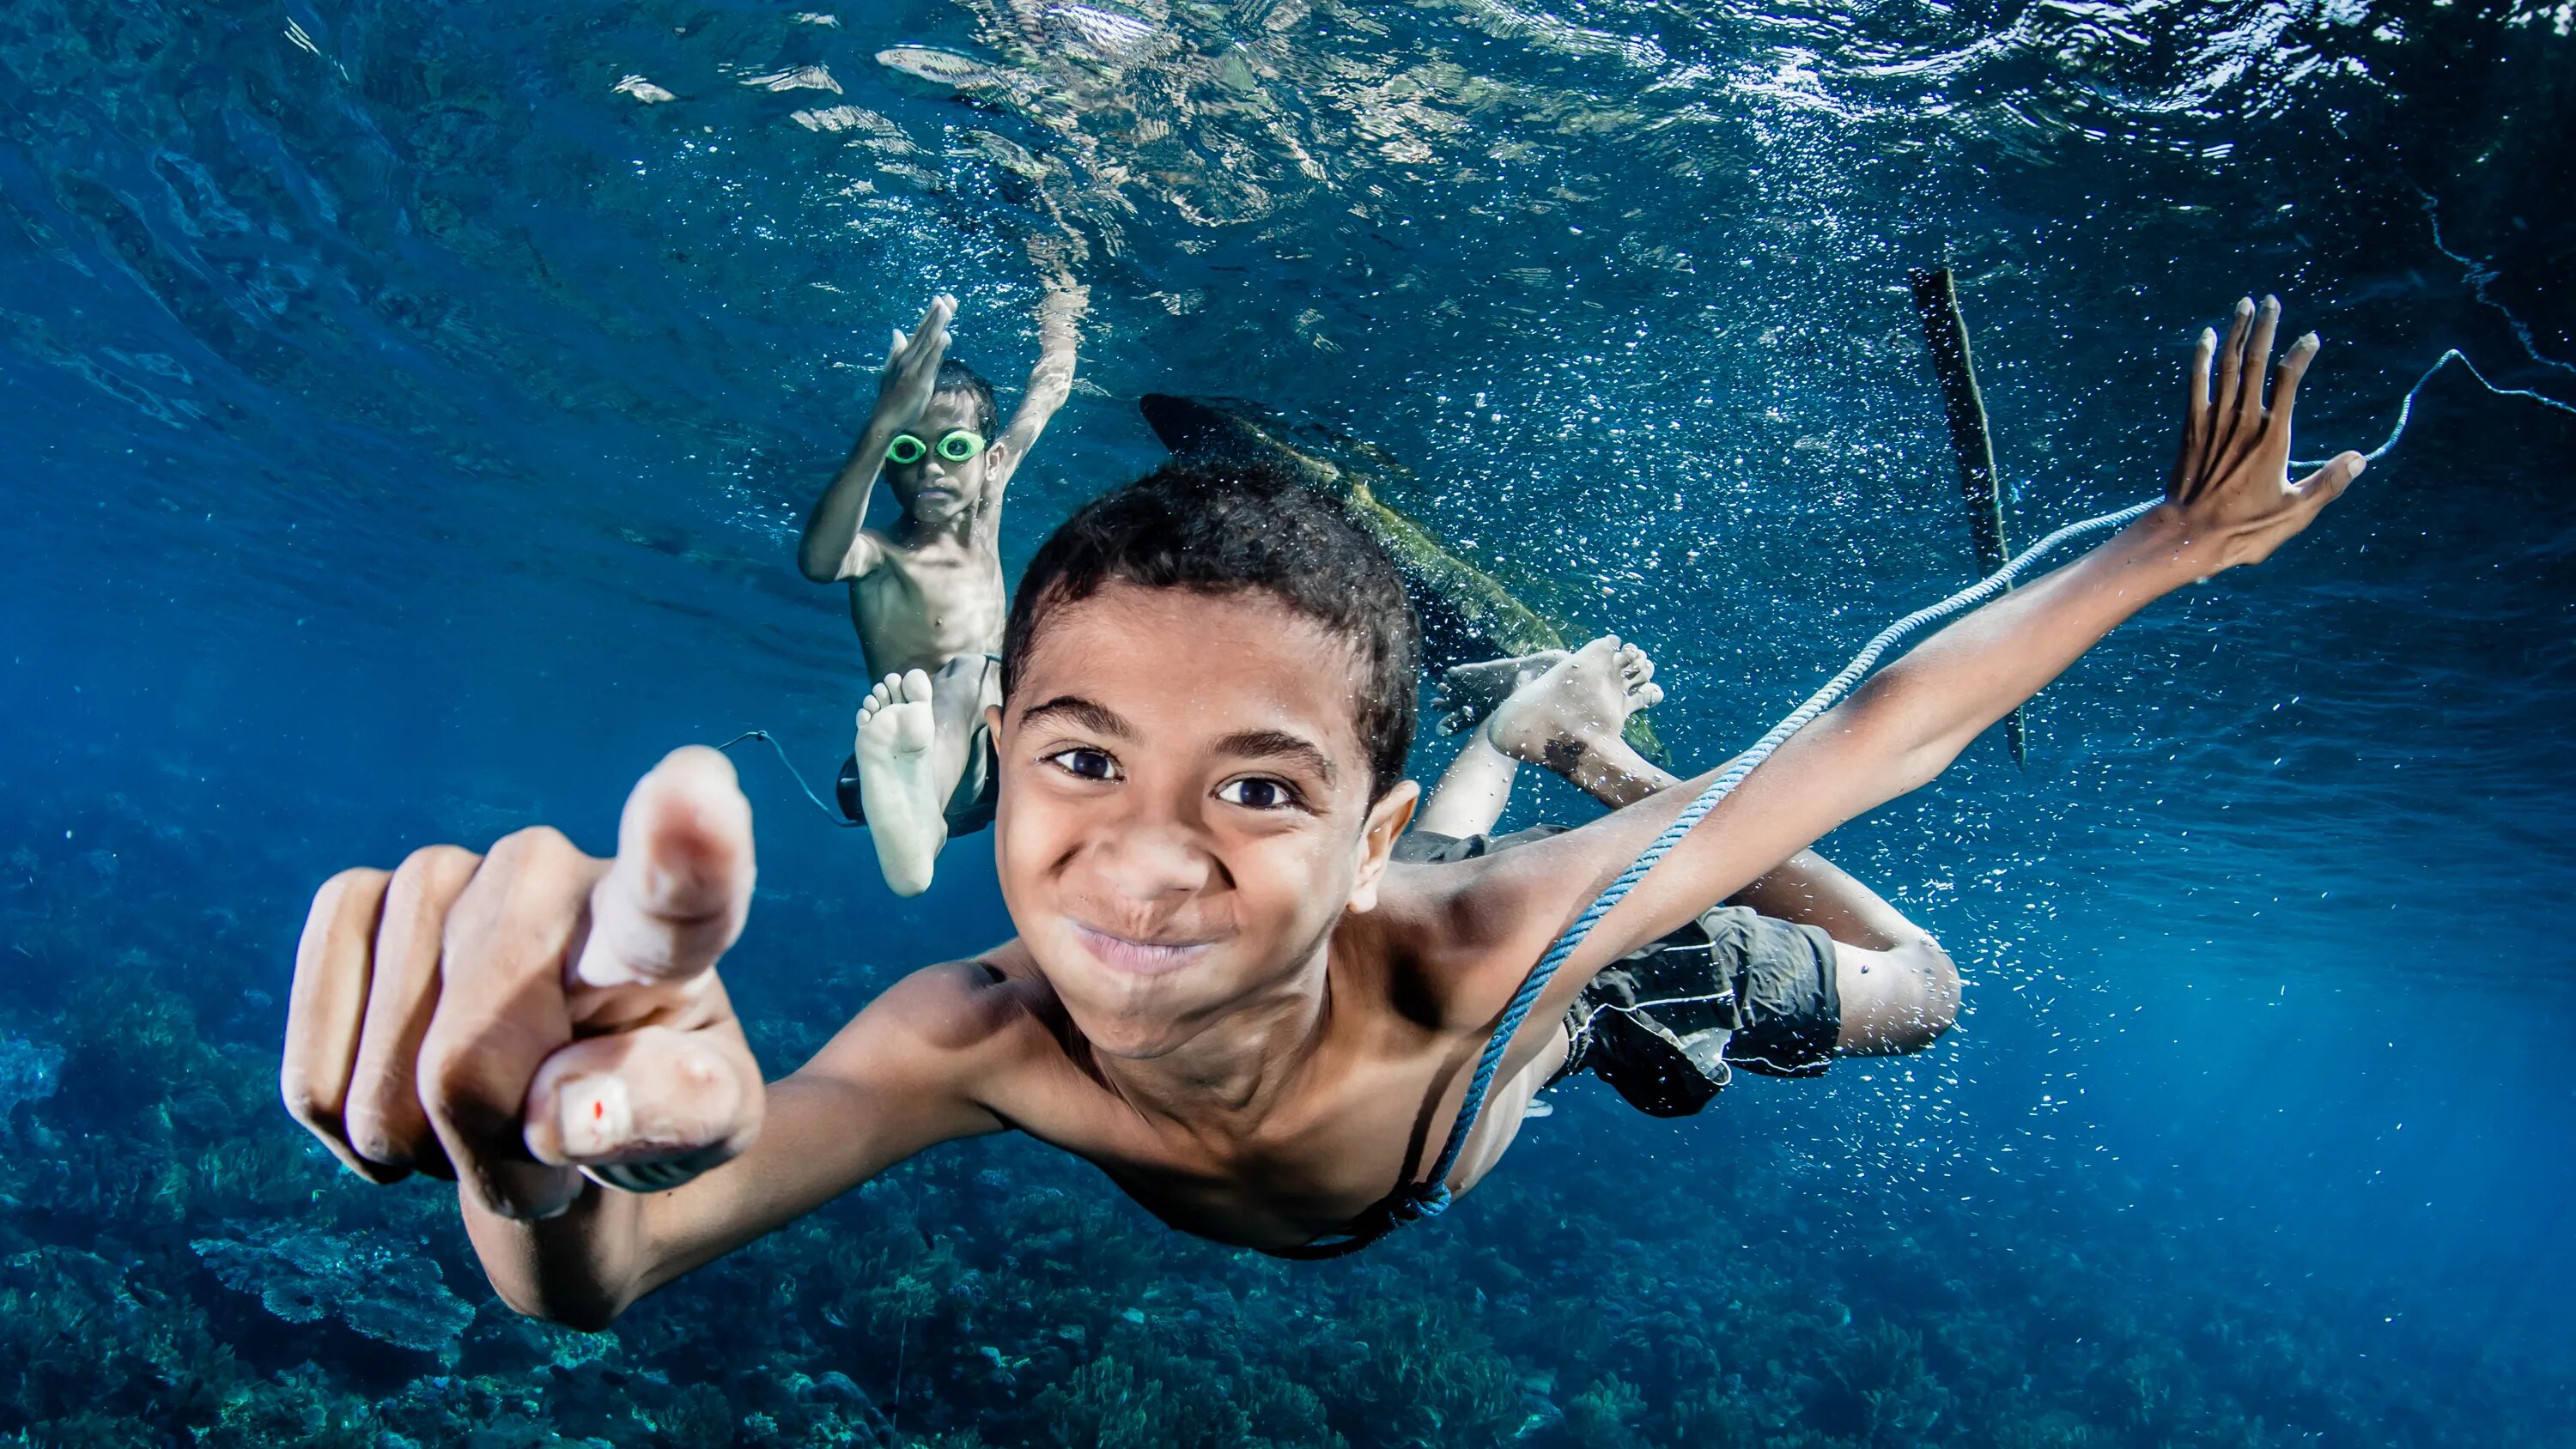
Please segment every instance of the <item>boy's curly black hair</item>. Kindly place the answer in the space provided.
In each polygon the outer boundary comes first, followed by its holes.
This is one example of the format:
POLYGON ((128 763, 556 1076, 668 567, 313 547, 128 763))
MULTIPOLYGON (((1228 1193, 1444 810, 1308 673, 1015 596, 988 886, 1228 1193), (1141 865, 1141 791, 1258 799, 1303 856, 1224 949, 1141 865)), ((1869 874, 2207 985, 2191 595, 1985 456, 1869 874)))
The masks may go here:
POLYGON ((1421 630, 1394 561, 1334 501, 1269 468, 1178 457, 1145 477, 1091 501, 1065 522, 1036 552, 1012 601, 1002 654, 1001 685, 1007 697, 1020 664, 1054 610, 1089 597, 1110 581, 1215 594, 1262 591, 1349 642, 1357 667, 1356 722, 1372 770, 1372 804, 1402 779, 1415 725, 1421 630))
POLYGON ((997 396, 992 384, 968 365, 953 358, 944 358, 936 375, 933 395, 963 394, 971 398, 975 406, 976 430, 989 441, 995 439, 1000 424, 997 396))

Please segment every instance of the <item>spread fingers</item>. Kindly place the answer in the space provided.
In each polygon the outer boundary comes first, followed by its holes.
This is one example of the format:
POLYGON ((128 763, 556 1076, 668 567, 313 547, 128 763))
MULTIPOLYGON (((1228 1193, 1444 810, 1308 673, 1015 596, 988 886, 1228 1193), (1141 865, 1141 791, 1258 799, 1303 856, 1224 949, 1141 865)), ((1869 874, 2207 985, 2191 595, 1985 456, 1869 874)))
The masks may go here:
POLYGON ((2267 294, 2257 309, 2242 361, 2238 390, 2238 407, 2241 425, 2250 429, 2263 415, 2265 384, 2280 315, 2278 298, 2267 294))

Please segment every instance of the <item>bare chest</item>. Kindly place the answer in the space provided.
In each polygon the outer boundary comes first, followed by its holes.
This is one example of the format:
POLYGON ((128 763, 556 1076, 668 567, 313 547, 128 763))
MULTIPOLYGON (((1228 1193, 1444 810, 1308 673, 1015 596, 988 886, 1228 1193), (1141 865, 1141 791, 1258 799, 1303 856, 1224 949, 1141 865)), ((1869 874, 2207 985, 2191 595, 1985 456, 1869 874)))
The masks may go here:
MULTIPOLYGON (((1140 1111, 1089 1077, 1064 1069, 1080 1087, 1058 1082, 1018 1123, 1031 1134, 1093 1162, 1141 1205, 1175 1228, 1219 1241, 1261 1249, 1288 1248, 1343 1232, 1400 1184, 1422 1179, 1438 1156, 1453 1123, 1481 1041, 1427 1040, 1416 1049, 1352 1054, 1317 1073, 1317 1083, 1248 1127, 1232 1123, 1206 1127, 1140 1111)), ((1535 1059, 1496 1079, 1450 1184, 1462 1193, 1490 1170, 1518 1133, 1529 1100, 1563 1055, 1562 1032, 1535 1059)))
POLYGON ((881 564, 850 583, 850 611, 872 676, 918 668, 932 671, 957 656, 998 653, 1006 615, 1005 588, 998 556, 989 548, 945 543, 915 550, 888 545, 881 564))

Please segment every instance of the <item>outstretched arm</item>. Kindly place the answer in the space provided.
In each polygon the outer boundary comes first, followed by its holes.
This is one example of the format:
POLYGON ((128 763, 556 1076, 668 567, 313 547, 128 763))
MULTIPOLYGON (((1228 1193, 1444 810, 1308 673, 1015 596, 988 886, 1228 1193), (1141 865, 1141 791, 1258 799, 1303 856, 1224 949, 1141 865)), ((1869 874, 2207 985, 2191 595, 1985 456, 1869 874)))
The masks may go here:
POLYGON ((869 502, 892 439, 915 421, 931 400, 948 339, 948 325, 956 307, 955 298, 943 295, 933 300, 911 338, 895 330, 887 363, 881 371, 877 401, 850 454, 809 515, 799 547, 799 568, 808 579, 818 583, 858 577, 876 565, 875 549, 862 531, 869 502))
POLYGON ((1030 375, 1019 406, 994 451, 998 454, 989 468, 994 504, 1016 470, 1068 397, 1075 371, 1081 319, 1087 310, 1089 294, 1085 286, 1052 286, 1040 306, 1041 355, 1030 375))
POLYGON ((520 1311, 595 1330, 666 1283, 767 1234, 938 1143, 1002 1131, 1005 1124, 974 1100, 966 1078, 979 1063, 982 968, 963 963, 918 971, 869 1005, 803 1068, 768 1087, 761 1134, 739 1158, 666 1191, 629 1192, 588 1184, 562 1215, 532 1222, 491 1213, 463 1194, 465 1225, 499 1297, 520 1311))
MULTIPOLYGON (((1947 627, 1783 744, 1606 917, 1556 979, 1532 1019, 1546 1021, 1602 964, 1672 929, 1710 900, 1730 897, 1840 823, 1933 779, 1977 735, 2045 685, 2119 623, 2167 592, 2230 567, 2259 561, 2310 522, 2361 471, 2362 457, 2348 452, 2294 485, 2286 477, 2295 389, 2318 347, 2313 335, 2301 338, 2282 361, 2268 410, 2262 392, 2279 309, 2269 299, 2260 310, 2241 302, 2224 350, 2205 332, 2194 357, 2182 447, 2163 504, 2090 554, 1947 627)), ((1467 927, 1492 979, 1475 998, 1497 1011, 1550 941, 1716 777, 1714 772, 1572 833, 1474 863, 1453 918, 1467 927)))
POLYGON ((724 756, 701 746, 678 750, 638 784, 620 821, 618 856, 594 860, 549 829, 521 830, 481 856, 443 845, 418 851, 396 871, 344 870, 318 892, 297 955, 280 1089, 292 1114, 356 1173, 383 1184, 417 1172, 456 1179, 464 1220, 498 1294, 519 1311, 595 1329, 646 1292, 937 1142, 1000 1129, 979 1095, 998 1077, 997 997, 981 967, 954 965, 914 974, 870 1006, 802 1071, 766 1089, 715 967, 748 916, 754 876, 750 809, 724 756))

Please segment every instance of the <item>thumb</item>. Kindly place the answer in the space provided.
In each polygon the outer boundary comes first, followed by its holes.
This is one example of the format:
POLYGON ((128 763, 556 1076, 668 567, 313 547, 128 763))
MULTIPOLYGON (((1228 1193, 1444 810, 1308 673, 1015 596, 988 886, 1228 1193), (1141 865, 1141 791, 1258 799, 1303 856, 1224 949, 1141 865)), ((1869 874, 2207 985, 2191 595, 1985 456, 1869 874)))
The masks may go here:
POLYGON ((596 988, 682 980, 703 973, 735 942, 744 924, 756 874, 750 808, 727 757, 707 746, 687 746, 671 753, 639 782, 622 812, 617 857, 592 891, 590 932, 571 972, 576 983, 596 988))
POLYGON ((2322 493, 2325 501, 2330 501, 2341 493, 2367 466, 2366 455, 2350 450, 2340 454, 2294 485, 2295 492, 2304 499, 2322 493))

